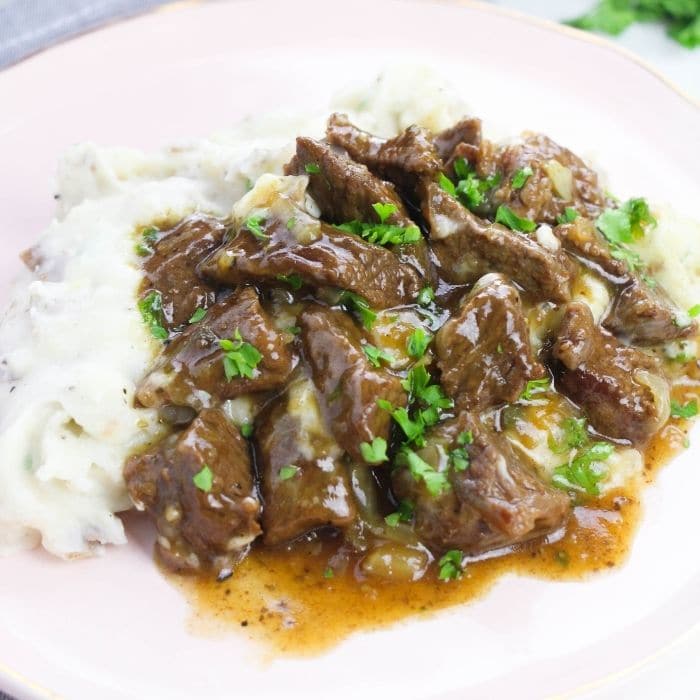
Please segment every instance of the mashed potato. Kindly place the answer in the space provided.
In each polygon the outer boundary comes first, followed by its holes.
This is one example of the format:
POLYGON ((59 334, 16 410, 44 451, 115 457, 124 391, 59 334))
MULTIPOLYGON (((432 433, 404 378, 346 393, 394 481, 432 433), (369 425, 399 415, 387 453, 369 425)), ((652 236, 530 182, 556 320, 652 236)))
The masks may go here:
MULTIPOLYGON (((244 121, 237 128, 201 142, 176 146, 150 154, 132 150, 81 145, 68 152, 58 167, 58 216, 42 235, 32 257, 40 264, 33 273, 25 272, 16 282, 0 329, 0 555, 41 543, 50 552, 67 558, 97 552, 101 545, 125 543, 124 528, 115 513, 131 507, 121 475, 124 457, 155 438, 159 429, 153 412, 132 408, 135 384, 144 374, 156 349, 135 305, 140 273, 134 249, 134 231, 162 217, 181 218, 195 210, 224 217, 262 172, 278 172, 291 155, 297 133, 322 133, 327 112, 316 117, 267 118, 244 121)), ((349 93, 334 103, 365 128, 391 133, 413 122, 435 129, 444 128, 461 116, 464 107, 433 76, 422 75, 422 88, 417 91, 415 71, 404 69, 383 77, 369 89, 349 93)))

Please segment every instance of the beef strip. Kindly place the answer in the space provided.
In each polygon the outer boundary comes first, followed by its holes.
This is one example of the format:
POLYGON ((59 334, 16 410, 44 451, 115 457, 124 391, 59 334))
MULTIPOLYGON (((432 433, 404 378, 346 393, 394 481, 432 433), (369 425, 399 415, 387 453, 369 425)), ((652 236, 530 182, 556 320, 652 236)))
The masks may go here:
POLYGON ((366 165, 372 172, 396 184, 406 195, 411 196, 415 193, 416 187, 425 177, 431 178, 438 174, 444 167, 434 143, 432 134, 425 129, 414 125, 409 127, 395 137, 385 140, 371 135, 352 125, 345 115, 335 114, 330 117, 327 128, 327 138, 329 142, 345 149, 353 159, 366 165))
POLYGON ((298 274, 307 284, 341 288, 363 296, 372 307, 383 309, 413 301, 423 285, 419 274, 412 266, 403 263, 388 249, 368 243, 357 236, 340 231, 334 227, 316 220, 310 224, 308 214, 305 220, 284 219, 273 216, 262 222, 263 240, 258 239, 245 223, 240 227, 236 236, 217 251, 200 266, 200 272, 206 277, 224 284, 234 285, 254 280, 274 280, 283 275, 298 274))
POLYGON ((552 355, 556 362, 556 388, 584 409, 594 429, 611 438, 630 440, 634 444, 642 443, 664 424, 669 414, 669 386, 658 359, 633 348, 621 344, 610 334, 596 326, 589 307, 579 302, 569 304, 566 309, 552 349, 552 355))
POLYGON ((479 218, 442 189, 438 184, 432 182, 427 184, 423 201, 423 213, 429 225, 432 248, 441 269, 441 275, 449 282, 458 284, 472 282, 488 272, 499 272, 509 277, 524 289, 539 298, 558 302, 567 301, 570 297, 570 288, 573 269, 571 262, 562 250, 553 251, 540 245, 534 238, 511 230, 499 224, 490 223, 479 218))
POLYGON ((266 413, 259 417, 255 435, 257 462, 261 474, 264 503, 263 518, 264 544, 275 545, 293 540, 313 529, 328 526, 343 527, 352 523, 356 516, 356 509, 346 467, 342 461, 343 452, 328 432, 320 412, 315 388, 307 378, 298 378, 291 383, 287 393, 270 404, 266 413))
POLYGON ((608 243, 589 218, 579 217, 572 222, 555 227, 554 232, 564 246, 579 262, 593 270, 616 286, 615 298, 602 324, 615 334, 635 344, 653 344, 694 335, 697 331, 697 322, 679 323, 683 315, 660 285, 650 286, 638 272, 631 270, 625 261, 613 257, 608 243))
MULTIPOLYGON (((302 137, 297 139, 296 154, 292 160, 285 168, 285 173, 290 175, 307 173, 306 166, 318 166, 320 172, 308 173, 309 180, 308 191, 320 209, 322 218, 334 224, 340 224, 355 220, 366 222, 379 222, 378 216, 372 206, 377 203, 392 204, 397 210, 387 218, 386 223, 404 227, 415 226, 393 184, 385 181, 371 173, 366 166, 355 162, 343 150, 309 138, 302 137)), ((427 242, 422 239, 415 243, 392 246, 391 250, 397 254, 401 262, 411 265, 429 283, 434 283, 427 242)))
POLYGON ((217 409, 205 409, 182 433, 174 435, 161 442, 154 450, 129 458, 125 464, 124 476, 129 494, 138 509, 145 510, 155 522, 158 532, 156 548, 161 560, 171 569, 184 572, 214 571, 224 573, 244 554, 248 546, 261 532, 259 523, 260 505, 255 491, 249 447, 237 428, 217 409), (204 490, 193 483, 194 476, 208 468, 212 476, 211 489, 204 490))
POLYGON ((555 224, 558 216, 562 215, 566 207, 572 207, 581 213, 591 217, 597 216, 606 207, 606 198, 598 183, 597 175, 577 156, 542 134, 527 134, 520 143, 510 145, 499 151, 496 169, 502 176, 501 184, 490 197, 494 212, 499 204, 506 204, 520 216, 541 223, 555 224), (527 167, 533 171, 522 188, 514 189, 511 180, 517 171, 527 167))
POLYGON ((252 392, 268 391, 283 386, 291 371, 294 363, 290 345, 293 339, 289 333, 277 331, 270 317, 260 304, 257 294, 252 287, 244 287, 237 290, 214 305, 202 321, 190 326, 164 349, 156 365, 141 382, 137 389, 137 396, 142 405, 152 407, 170 404, 191 406, 196 409, 209 405, 212 399, 223 400, 252 392), (224 353, 219 344, 220 340, 233 338, 237 329, 243 341, 252 344, 263 356, 250 378, 240 376, 226 380, 223 359, 224 353))
POLYGON ((320 394, 323 413, 329 426, 339 445, 357 460, 362 460, 360 445, 364 441, 370 443, 377 436, 389 441, 390 415, 378 407, 376 400, 382 397, 397 406, 406 406, 407 397, 398 378, 385 369, 373 367, 362 349, 363 336, 352 320, 346 313, 317 305, 309 305, 298 319, 305 356, 312 370, 313 380, 320 394))
POLYGON ((570 508, 570 500, 566 494, 544 484, 522 461, 504 437, 483 426, 474 414, 464 412, 436 427, 428 435, 427 446, 418 453, 427 463, 440 471, 447 469, 450 450, 461 447, 459 436, 470 431, 472 442, 463 446, 469 457, 469 467, 462 471, 449 467, 450 490, 437 496, 431 495, 422 480, 416 480, 406 467, 395 469, 392 474, 392 485, 397 497, 414 503, 415 529, 420 539, 437 554, 449 549, 458 549, 471 556, 490 550, 508 546, 554 532, 565 524, 570 508))
POLYGON ((167 231, 152 245, 153 253, 145 258, 143 266, 144 278, 141 289, 142 297, 154 290, 160 293, 162 302, 163 326, 169 331, 186 324, 197 308, 207 308, 215 302, 215 287, 195 274, 196 265, 223 242, 226 227, 222 222, 214 218, 195 214, 185 219, 171 230, 167 231))
POLYGON ((447 393, 453 398, 458 409, 468 410, 473 409, 484 410, 503 403, 516 401, 530 379, 543 376, 544 370, 532 353, 528 325, 524 317, 518 291, 499 276, 489 275, 478 282, 473 292, 465 298, 455 316, 446 322, 436 336, 435 343, 438 365, 441 371, 441 382, 447 393))
POLYGON ((444 164, 444 169, 453 175, 453 163, 458 158, 463 158, 471 164, 478 157, 480 144, 482 143, 481 120, 476 118, 464 118, 453 126, 437 134, 434 139, 434 144, 437 151, 444 164))

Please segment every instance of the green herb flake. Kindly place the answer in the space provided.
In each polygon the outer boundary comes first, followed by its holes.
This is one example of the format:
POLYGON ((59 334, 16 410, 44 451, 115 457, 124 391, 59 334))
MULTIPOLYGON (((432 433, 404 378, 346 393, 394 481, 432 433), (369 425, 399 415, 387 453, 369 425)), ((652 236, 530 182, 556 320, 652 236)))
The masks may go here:
POLYGON ((164 319, 162 305, 162 298, 160 292, 153 290, 138 302, 138 308, 145 324, 148 326, 152 336, 159 340, 166 340, 168 337, 168 331, 163 327, 164 319))
POLYGON ((518 169, 513 176, 511 180, 511 185, 513 189, 517 190, 522 188, 526 183, 529 178, 533 175, 533 171, 531 167, 527 166, 526 167, 518 169))
POLYGON ((250 423, 243 423, 239 429, 241 434, 244 438, 249 439, 253 434, 253 425, 250 423))
POLYGON ((281 274, 276 276, 276 280, 289 284, 294 291, 298 291, 303 285, 303 281, 300 275, 296 273, 292 273, 287 275, 281 274))
POLYGON ((198 307, 195 311, 189 320, 189 324, 197 323, 203 319, 207 314, 207 309, 202 307, 198 307))
POLYGON ((671 418, 689 419, 698 415, 698 407, 697 400, 694 399, 683 404, 681 404, 673 399, 671 402, 671 418))
POLYGON ((425 332, 425 330, 421 328, 416 328, 410 336, 407 343, 407 350, 409 355, 414 359, 418 359, 424 356, 427 349, 433 338, 431 334, 425 332))
POLYGON ((455 471, 460 472, 467 470, 470 464, 470 459, 465 447, 459 447, 450 451, 449 456, 449 462, 455 471))
POLYGON ((700 316, 700 304, 696 304, 689 309, 687 313, 690 318, 696 318, 699 314, 700 316))
POLYGON ((135 246, 135 251, 140 257, 145 257, 154 253, 153 244, 157 242, 159 234, 159 230, 154 227, 146 227, 141 233, 141 239, 135 246))
POLYGON ((587 429, 587 423, 585 418, 575 418, 571 417, 564 420, 559 427, 560 431, 560 436, 556 439, 552 436, 548 439, 548 447, 556 454, 560 454, 568 452, 574 449, 579 449, 588 443, 589 439, 589 435, 587 429))
POLYGON ((571 223, 577 219, 579 215, 575 209, 571 207, 566 207, 562 215, 558 215, 556 219, 558 224, 566 224, 571 223))
POLYGON ((372 205, 372 207, 376 213, 379 218, 381 224, 386 223, 387 219, 397 212, 398 210, 397 206, 392 203, 385 203, 377 202, 372 205))
POLYGON ((425 286, 427 287, 422 288, 418 295, 416 299, 417 304, 424 307, 429 306, 435 299, 435 291, 429 286, 425 286))
POLYGON ((213 484, 213 473, 209 466, 205 464, 201 470, 193 476, 193 483, 198 489, 206 493, 211 491, 213 484))
POLYGON ((606 475, 606 471, 599 468, 595 470, 593 465, 598 465, 608 459, 614 452, 613 444, 602 442, 595 442, 588 448, 566 464, 556 468, 552 480, 553 486, 569 491, 583 492, 592 496, 600 495, 599 483, 606 475))
POLYGON ((334 571, 332 567, 328 566, 324 571, 322 576, 326 579, 332 579, 334 576, 334 571))
POLYGON ((391 527, 396 527, 400 522, 409 523, 413 519, 414 513, 414 506, 409 500, 402 500, 398 505, 397 510, 384 518, 385 522, 391 527))
POLYGON ((403 407, 397 408, 393 406, 390 402, 384 399, 377 399, 376 403, 381 408, 389 413, 403 431, 408 443, 414 443, 420 446, 424 446, 425 442, 423 435, 425 431, 426 426, 424 421, 420 415, 415 420, 410 417, 407 409, 403 407))
POLYGON ((289 326, 285 328, 286 331, 295 336, 300 334, 301 330, 302 329, 298 326, 289 326))
POLYGON ((225 339, 219 340, 219 346, 224 351, 223 360, 224 370, 226 378, 229 382, 234 378, 238 377, 253 378, 255 370, 262 358, 261 353, 251 344, 243 340, 241 336, 240 332, 237 328, 232 339, 225 339))
POLYGON ((382 350, 371 344, 362 345, 362 349, 372 366, 376 367, 380 367, 382 362, 383 361, 389 364, 395 359, 388 353, 386 351, 382 350))
POLYGON ((296 476, 299 471, 299 467, 291 464, 281 467, 278 474, 281 481, 285 481, 290 479, 296 476))
POLYGON ((350 291, 343 291, 338 300, 339 305, 349 311, 354 311, 359 315, 363 325, 367 330, 371 330, 376 319, 377 315, 375 311, 371 309, 366 299, 350 291))
POLYGON ((245 222, 245 226, 256 239, 264 241, 269 239, 271 237, 263 231, 262 226, 264 222, 264 216, 260 215, 248 217, 245 222))
POLYGON ((462 561, 463 559, 463 553, 459 550, 448 550, 441 558, 438 563, 439 569, 438 579, 442 581, 448 581, 460 578, 463 571, 462 561))
POLYGON ((318 174, 322 171, 321 170, 319 165, 315 163, 307 163, 305 166, 305 172, 309 174, 318 174))
POLYGON ((371 443, 365 442, 360 443, 360 452, 363 458, 368 464, 375 465, 388 461, 388 457, 386 452, 387 448, 387 444, 386 440, 380 437, 375 437, 371 443))
POLYGON ((402 448, 402 454, 406 460, 409 471, 416 481, 422 480, 431 496, 437 497, 451 490, 451 485, 447 477, 446 473, 435 470, 431 465, 426 462, 415 452, 407 448, 402 448))
POLYGON ((359 236, 371 243, 375 245, 385 246, 390 245, 399 245, 418 242, 422 237, 420 230, 416 225, 411 225, 406 227, 402 226, 384 223, 367 223, 356 220, 348 222, 335 227, 341 231, 359 236))
POLYGON ((537 379, 529 380, 519 398, 522 401, 531 401, 537 395, 549 391, 551 383, 551 379, 548 377, 537 379))
POLYGON ((570 558, 567 552, 563 550, 558 550, 555 555, 555 561, 563 567, 568 567, 570 562, 570 558))
POLYGON ((502 204, 500 204, 496 212, 495 222, 502 224, 515 231, 527 233, 533 232, 536 228, 535 222, 528 219, 520 217, 507 206, 502 204))
POLYGON ((456 194, 455 185, 446 174, 441 172, 438 178, 438 184, 445 192, 454 197, 456 194))

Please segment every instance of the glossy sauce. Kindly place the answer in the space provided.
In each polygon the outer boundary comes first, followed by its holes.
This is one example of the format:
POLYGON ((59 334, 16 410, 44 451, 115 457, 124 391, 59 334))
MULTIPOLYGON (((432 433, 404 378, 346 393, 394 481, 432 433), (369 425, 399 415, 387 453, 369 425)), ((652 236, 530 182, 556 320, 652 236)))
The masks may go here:
MULTIPOLYGON (((182 589, 193 607, 190 626, 194 633, 207 634, 237 630, 275 654, 308 655, 323 652, 354 632, 379 628, 413 616, 423 616, 457 604, 469 603, 481 597, 501 575, 509 573, 554 581, 577 580, 622 565, 629 554, 642 509, 639 501, 644 484, 651 482, 658 469, 687 447, 688 422, 673 419, 648 443, 643 474, 632 486, 574 506, 565 534, 556 541, 536 541, 517 547, 504 556, 469 563, 461 579, 447 582, 437 580, 434 565, 422 580, 408 584, 366 579, 357 575, 359 556, 348 556, 345 568, 336 565, 332 578, 326 578, 329 562, 337 562, 339 538, 318 536, 283 550, 255 548, 229 579, 222 581, 183 578, 167 574, 176 586, 182 589)), ((700 395, 695 378, 700 375, 696 364, 678 369, 673 394, 676 400, 685 402, 700 395)))

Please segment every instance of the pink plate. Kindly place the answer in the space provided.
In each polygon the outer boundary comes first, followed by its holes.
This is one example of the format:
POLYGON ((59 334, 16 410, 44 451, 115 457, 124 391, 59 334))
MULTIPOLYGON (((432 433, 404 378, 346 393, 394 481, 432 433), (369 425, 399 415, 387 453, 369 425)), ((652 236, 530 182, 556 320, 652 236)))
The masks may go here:
MULTIPOLYGON (((433 65, 458 85, 477 114, 502 129, 539 129, 595 160, 608 173, 611 187, 622 195, 643 194, 686 210, 696 208, 700 173, 699 111, 694 105, 638 62, 599 40, 475 4, 359 0, 342 4, 324 0, 184 4, 99 31, 37 56, 0 74, 1 293, 19 266, 15 254, 34 240, 53 215, 51 176, 58 156, 69 144, 84 140, 151 148, 182 137, 205 135, 251 113, 310 109, 325 104, 335 89, 397 61, 433 65)), ((37 552, 0 560, 0 687, 20 698, 184 698, 402 698, 496 698, 514 694, 522 700, 567 693, 577 697, 698 697, 700 682, 693 670, 700 651, 700 561, 695 540, 700 451, 694 445, 646 492, 644 520, 628 565, 583 583, 554 583, 511 577, 503 580, 480 602, 369 634, 357 634, 319 658, 260 661, 258 649, 237 633, 212 638, 188 633, 186 600, 151 566, 149 536, 132 531, 130 544, 93 560, 66 564, 37 552)))

